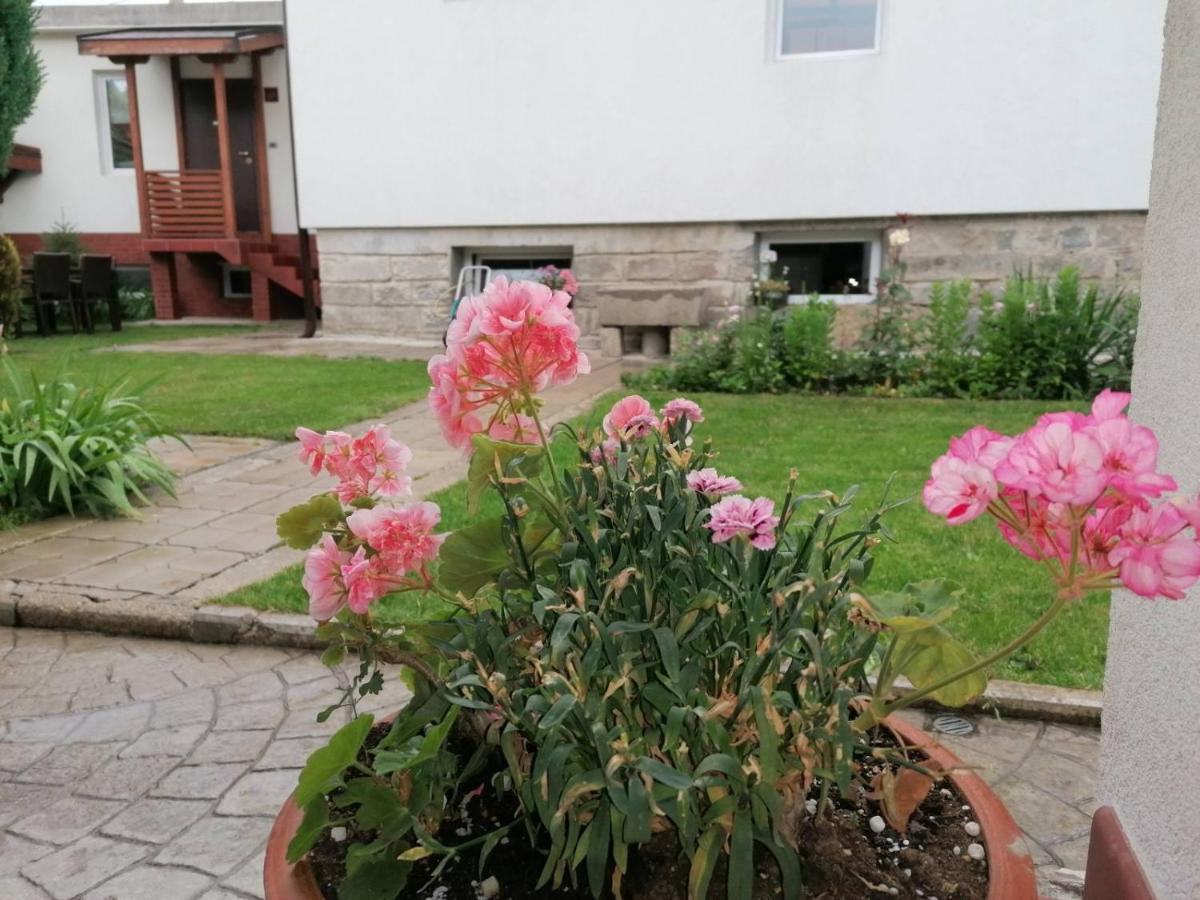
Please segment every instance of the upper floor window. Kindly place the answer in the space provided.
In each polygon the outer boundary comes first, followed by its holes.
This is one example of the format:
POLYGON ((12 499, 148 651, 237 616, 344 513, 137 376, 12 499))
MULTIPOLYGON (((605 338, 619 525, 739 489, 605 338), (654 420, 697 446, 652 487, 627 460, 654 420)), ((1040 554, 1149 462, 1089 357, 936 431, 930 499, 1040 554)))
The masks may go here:
POLYGON ((779 55, 784 56, 873 52, 878 49, 880 16, 879 12, 880 0, 779 0, 779 55))
POLYGON ((97 94, 102 161, 105 170, 130 169, 134 168, 127 88, 125 76, 121 74, 106 73, 97 77, 97 94))

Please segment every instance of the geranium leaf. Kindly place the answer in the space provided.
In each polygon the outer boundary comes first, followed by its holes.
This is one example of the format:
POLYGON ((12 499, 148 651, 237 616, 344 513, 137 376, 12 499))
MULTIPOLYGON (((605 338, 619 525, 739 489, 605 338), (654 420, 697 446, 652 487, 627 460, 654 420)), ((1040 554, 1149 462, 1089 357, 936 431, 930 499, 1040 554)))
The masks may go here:
MULTIPOLYGON (((972 665, 976 660, 970 650, 941 627, 936 625, 918 630, 895 635, 896 646, 892 652, 895 671, 907 677, 917 689, 923 689, 972 665)), ((978 671, 945 686, 928 695, 934 700, 947 706, 961 706, 983 693, 987 686, 987 678, 983 671, 978 671)))
POLYGON ((469 515, 478 512, 479 501, 495 477, 532 477, 540 470, 543 451, 540 446, 495 440, 485 435, 477 434, 471 438, 475 449, 469 464, 467 483, 467 506, 469 515))
POLYGON ((287 860, 290 864, 294 864, 310 851, 320 837, 328 823, 328 806, 323 796, 319 796, 306 806, 303 819, 287 848, 287 860))
POLYGON ((296 803, 305 809, 314 799, 323 795, 332 780, 339 777, 343 771, 354 763, 365 739, 374 723, 373 715, 364 714, 343 727, 332 736, 327 744, 310 755, 301 773, 294 797, 296 803))
POLYGON ((303 503, 292 508, 277 517, 277 535, 294 549, 308 549, 315 545, 323 533, 341 522, 344 516, 341 504, 336 498, 328 494, 320 494, 303 503))
POLYGON ((495 580, 509 566, 509 558, 503 542, 503 523, 499 517, 482 521, 459 530, 450 535, 441 547, 438 576, 443 586, 453 592, 460 591, 468 596, 474 595, 481 587, 495 580))

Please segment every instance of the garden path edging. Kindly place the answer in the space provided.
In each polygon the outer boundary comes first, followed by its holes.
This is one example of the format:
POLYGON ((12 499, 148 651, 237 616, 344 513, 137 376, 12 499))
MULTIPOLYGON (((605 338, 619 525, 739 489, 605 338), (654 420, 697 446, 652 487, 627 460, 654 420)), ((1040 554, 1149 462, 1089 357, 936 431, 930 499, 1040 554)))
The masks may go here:
MULTIPOLYGON (((103 592, 71 590, 28 582, 0 582, 0 625, 91 631, 109 634, 166 638, 203 643, 242 644, 320 650, 324 645, 315 637, 313 621, 306 615, 269 612, 246 607, 207 605, 165 597, 140 596, 128 597, 102 596, 103 592)), ((993 679, 984 695, 957 711, 1080 725, 1100 726, 1103 707, 1103 692, 993 679)), ((902 695, 912 688, 901 679, 896 690, 902 695)), ((937 704, 916 704, 928 708, 937 704)))

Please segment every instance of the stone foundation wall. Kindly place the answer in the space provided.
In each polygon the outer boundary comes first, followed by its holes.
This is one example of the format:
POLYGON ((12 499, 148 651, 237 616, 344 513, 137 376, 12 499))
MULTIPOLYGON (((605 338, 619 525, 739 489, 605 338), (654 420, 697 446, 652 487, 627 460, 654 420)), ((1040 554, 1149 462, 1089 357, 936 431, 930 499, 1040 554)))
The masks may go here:
MULTIPOLYGON (((895 219, 691 224, 403 229, 324 230, 319 233, 324 330, 329 334, 374 334, 418 341, 439 341, 447 321, 455 278, 466 248, 517 249, 536 255, 540 247, 553 256, 570 247, 573 268, 582 285, 578 316, 593 348, 603 334, 605 351, 629 350, 648 329, 659 345, 669 329, 703 327, 745 301, 750 279, 757 272, 760 234, 852 231, 878 233, 883 243, 895 219)), ((914 220, 909 227, 911 240, 905 249, 909 282, 917 299, 923 299, 934 281, 967 278, 986 286, 997 286, 1014 271, 1031 267, 1038 273, 1051 273, 1065 265, 1078 265, 1085 276, 1137 288, 1145 213, 1131 212, 936 217, 914 220)), ((860 307, 843 316, 851 330, 869 309, 860 307)))

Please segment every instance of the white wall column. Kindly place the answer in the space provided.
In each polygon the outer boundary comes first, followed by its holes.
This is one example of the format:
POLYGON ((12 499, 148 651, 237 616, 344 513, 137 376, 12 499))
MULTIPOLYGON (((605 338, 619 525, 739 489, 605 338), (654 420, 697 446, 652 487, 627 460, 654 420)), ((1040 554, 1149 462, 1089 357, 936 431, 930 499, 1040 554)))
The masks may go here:
MULTIPOLYGON (((1160 898, 1200 898, 1200 775, 1200 589, 1197 585, 1184 601, 1147 601, 1121 591, 1113 595, 1105 687, 1100 801, 1115 807, 1125 831, 1160 898)), ((1161 442, 1160 468, 1176 477, 1183 492, 1194 496, 1200 484, 1200 288, 1195 265, 1200 256, 1200 91, 1200 4, 1194 0, 1170 0, 1167 13, 1142 286, 1142 304, 1134 367, 1132 416, 1155 430, 1161 442)))

